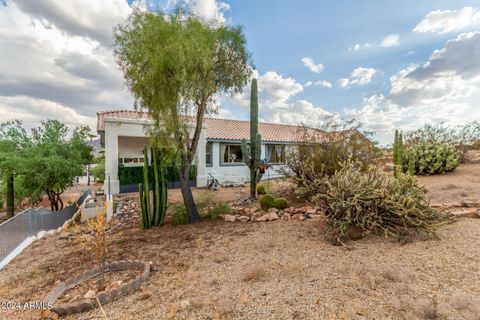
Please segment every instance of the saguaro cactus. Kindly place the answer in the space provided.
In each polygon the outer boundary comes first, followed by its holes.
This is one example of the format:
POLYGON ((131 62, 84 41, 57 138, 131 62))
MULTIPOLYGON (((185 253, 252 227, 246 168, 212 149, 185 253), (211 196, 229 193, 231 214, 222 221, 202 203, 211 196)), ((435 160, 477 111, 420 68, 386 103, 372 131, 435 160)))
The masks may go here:
POLYGON ((242 139, 242 145, 243 160, 250 170, 250 196, 255 199, 256 196, 256 185, 261 179, 265 169, 267 168, 265 161, 261 160, 261 135, 258 131, 258 88, 257 79, 253 78, 251 85, 250 108, 250 145, 248 145, 246 139, 242 139))
POLYGON ((401 173, 403 173, 404 152, 403 145, 403 138, 402 133, 397 130, 395 132, 395 137, 393 149, 394 175, 396 177, 401 173))
POLYGON ((152 206, 150 196, 150 186, 149 179, 150 175, 148 153, 147 147, 145 145, 144 152, 144 161, 143 174, 144 184, 139 183, 139 192, 142 215, 142 224, 145 229, 152 227, 154 225, 161 225, 164 221, 167 205, 167 189, 164 168, 161 160, 162 156, 158 148, 151 148, 153 176, 154 180, 153 185, 153 208, 152 206))

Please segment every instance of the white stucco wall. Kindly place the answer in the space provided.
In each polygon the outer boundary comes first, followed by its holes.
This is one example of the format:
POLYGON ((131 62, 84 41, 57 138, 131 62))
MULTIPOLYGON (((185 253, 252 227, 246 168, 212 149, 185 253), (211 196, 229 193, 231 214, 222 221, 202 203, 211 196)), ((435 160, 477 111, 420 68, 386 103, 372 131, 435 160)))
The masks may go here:
MULTIPOLYGON (((145 120, 110 118, 106 117, 105 122, 105 193, 116 194, 119 192, 118 163, 119 158, 143 157, 143 149, 145 145, 150 146, 149 140, 144 131, 145 120)), ((213 162, 212 166, 206 166, 206 125, 202 129, 197 150, 195 161, 197 168, 197 187, 203 187, 207 185, 207 175, 210 173, 218 179, 222 183, 242 183, 249 182, 249 169, 243 162, 234 164, 221 164, 221 142, 213 142, 212 153, 211 157, 213 162)), ((282 177, 278 170, 283 165, 271 165, 262 178, 267 179, 282 177)), ((262 152, 261 159, 265 158, 266 150, 266 144, 262 144, 261 148, 262 152)), ((286 152, 291 148, 297 148, 293 145, 287 145, 286 152)), ((125 164, 126 166, 142 164, 131 164, 125 164)), ((190 133, 193 137, 193 127, 190 133)))
MULTIPOLYGON (((249 182, 250 178, 250 173, 248 168, 244 163, 226 164, 221 164, 221 146, 222 142, 213 142, 212 153, 212 166, 207 166, 206 171, 207 175, 210 173, 222 183, 240 183, 249 182)), ((284 165, 271 165, 264 175, 262 179, 271 179, 283 176, 277 171, 284 165)), ((265 158, 266 150, 266 144, 262 144, 261 151, 262 151, 261 158, 265 158)), ((287 145, 286 152, 291 148, 296 148, 292 145, 287 145)))
MULTIPOLYGON (((104 189, 106 193, 115 194, 119 193, 118 162, 119 157, 134 157, 141 156, 143 147, 148 143, 148 139, 145 134, 144 127, 146 120, 109 118, 107 116, 104 121, 105 133, 105 182, 104 189)), ((199 141, 199 145, 195 164, 197 165, 197 186, 206 186, 205 157, 205 135, 206 127, 203 127, 201 133, 199 141)), ((193 127, 190 131, 190 136, 193 137, 193 127)))

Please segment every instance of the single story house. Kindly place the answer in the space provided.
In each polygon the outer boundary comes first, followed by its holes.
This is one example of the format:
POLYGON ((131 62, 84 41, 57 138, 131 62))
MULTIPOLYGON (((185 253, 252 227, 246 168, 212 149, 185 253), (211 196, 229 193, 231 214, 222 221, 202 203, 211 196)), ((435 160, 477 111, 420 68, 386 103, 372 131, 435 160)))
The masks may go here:
MULTIPOLYGON (((235 120, 212 118, 206 118, 202 128, 195 161, 196 171, 191 184, 201 188, 207 185, 207 177, 210 173, 222 183, 243 183, 249 181, 249 170, 242 160, 241 139, 249 140, 250 132, 250 121, 235 120)), ((101 145, 105 151, 105 191, 114 194, 127 191, 119 179, 119 168, 144 166, 143 147, 149 144, 149 138, 145 135, 144 125, 151 122, 147 112, 120 110, 118 111, 97 112, 97 131, 100 136, 101 145)), ((270 165, 264 176, 265 179, 280 177, 281 173, 277 170, 284 164, 287 151, 291 148, 295 148, 302 140, 298 126, 268 123, 259 123, 259 131, 262 137, 261 158, 266 160, 270 165)), ((331 134, 317 129, 309 129, 328 140, 331 134)), ((136 186, 132 185, 129 191, 133 191, 136 186)))

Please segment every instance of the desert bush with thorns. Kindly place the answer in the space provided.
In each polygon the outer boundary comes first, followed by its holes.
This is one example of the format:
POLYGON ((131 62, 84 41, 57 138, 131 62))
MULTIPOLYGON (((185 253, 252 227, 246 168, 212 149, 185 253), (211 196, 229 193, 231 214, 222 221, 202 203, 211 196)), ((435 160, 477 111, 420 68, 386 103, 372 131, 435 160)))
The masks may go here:
POLYGON ((392 236, 400 239, 415 233, 434 234, 436 225, 442 220, 436 211, 428 206, 426 199, 426 190, 418 186, 414 177, 402 174, 396 179, 388 177, 372 167, 364 172, 360 169, 360 165, 352 161, 343 162, 341 169, 332 176, 328 178, 321 176, 314 178, 310 184, 309 192, 317 188, 322 191, 311 196, 310 200, 323 207, 327 220, 328 229, 338 235, 339 240, 346 238, 347 232, 351 227, 359 228, 364 235, 370 233, 382 233, 386 236, 392 236))

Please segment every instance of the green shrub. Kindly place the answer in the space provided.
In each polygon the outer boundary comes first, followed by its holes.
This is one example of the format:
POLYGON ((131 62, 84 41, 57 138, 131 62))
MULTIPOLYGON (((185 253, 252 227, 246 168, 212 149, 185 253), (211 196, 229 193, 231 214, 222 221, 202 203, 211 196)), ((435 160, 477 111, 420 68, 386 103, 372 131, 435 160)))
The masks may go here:
POLYGON ((187 224, 188 224, 188 217, 186 209, 184 205, 182 204, 175 204, 171 206, 173 211, 172 214, 172 222, 174 225, 187 224))
POLYGON ((406 172, 409 166, 410 161, 411 171, 413 170, 414 174, 421 175, 426 175, 439 174, 452 171, 459 166, 462 156, 462 152, 456 148, 453 144, 434 142, 418 142, 420 143, 413 144, 407 147, 403 160, 403 171, 406 172))
POLYGON ((205 217, 206 218, 212 220, 216 220, 220 214, 230 214, 232 213, 232 209, 227 203, 219 202, 217 203, 216 203, 214 207, 210 209, 205 217))
POLYGON ((288 207, 288 201, 284 198, 276 198, 273 203, 273 207, 274 207, 281 210, 282 209, 284 209, 288 207))
POLYGON ((95 182, 102 183, 104 182, 105 176, 105 162, 101 162, 96 165, 96 166, 91 168, 91 173, 95 178, 95 182))
POLYGON ((366 172, 361 172, 353 162, 346 162, 341 169, 331 177, 322 179, 316 183, 322 186, 323 193, 313 196, 311 200, 319 205, 324 209, 327 220, 327 227, 329 231, 335 231, 338 235, 339 239, 346 238, 347 232, 351 227, 361 230, 363 234, 380 232, 388 236, 393 236, 400 238, 416 233, 434 234, 435 226, 440 220, 436 211, 428 206, 425 189, 418 186, 414 177, 407 175, 401 175, 396 179, 390 178, 375 169, 370 169, 366 172))
POLYGON ((262 195, 259 200, 261 208, 266 211, 267 210, 272 207, 273 207, 274 200, 275 200, 273 196, 268 194, 264 194, 266 195, 262 195))
POLYGON ((256 190, 257 194, 259 195, 263 195, 267 194, 267 193, 266 189, 264 185, 257 185, 256 190))

